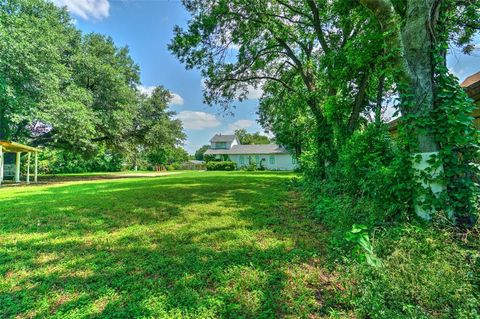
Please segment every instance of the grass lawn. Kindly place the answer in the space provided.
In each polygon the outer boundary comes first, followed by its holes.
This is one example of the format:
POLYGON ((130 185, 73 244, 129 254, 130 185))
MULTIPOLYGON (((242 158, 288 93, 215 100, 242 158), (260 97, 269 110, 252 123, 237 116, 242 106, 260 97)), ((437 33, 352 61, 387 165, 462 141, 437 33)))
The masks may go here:
POLYGON ((305 210, 297 195, 287 188, 291 173, 254 172, 186 172, 179 174, 160 177, 68 182, 41 186, 15 187, 0 189, 0 317, 15 318, 49 317, 54 318, 253 318, 315 318, 314 314, 324 307, 322 293, 322 267, 321 256, 323 249, 322 229, 308 218, 303 218, 305 210))

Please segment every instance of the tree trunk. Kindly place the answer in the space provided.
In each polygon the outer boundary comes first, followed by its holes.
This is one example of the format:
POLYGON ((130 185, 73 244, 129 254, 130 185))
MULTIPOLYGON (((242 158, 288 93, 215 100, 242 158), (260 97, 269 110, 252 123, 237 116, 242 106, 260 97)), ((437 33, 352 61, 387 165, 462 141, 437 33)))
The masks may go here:
MULTIPOLYGON (((419 118, 424 117, 429 117, 434 108, 434 64, 433 60, 434 36, 433 32, 434 28, 432 18, 435 0, 409 0, 405 25, 402 29, 402 36, 404 47, 404 56, 407 67, 406 88, 401 92, 402 104, 402 114, 407 115, 412 115, 419 118)), ((439 152, 439 145, 434 136, 423 132, 421 125, 414 125, 415 129, 413 133, 418 145, 418 150, 411 150, 422 153, 439 152)))
POLYGON ((365 99, 366 93, 368 86, 368 82, 370 78, 370 70, 366 69, 361 76, 358 86, 358 91, 355 97, 355 99, 350 116, 348 122, 346 132, 347 130, 347 137, 351 136, 357 128, 359 124, 360 114, 364 110, 365 104, 365 99))
MULTIPOLYGON (((421 120, 430 117, 434 107, 434 65, 433 56, 435 24, 439 6, 441 0, 407 0, 406 13, 402 20, 392 4, 391 0, 360 0, 361 4, 370 9, 377 19, 386 35, 386 46, 390 51, 391 58, 390 62, 396 69, 394 74, 395 80, 399 88, 402 115, 412 119, 411 139, 415 142, 411 149, 412 155, 419 155, 421 159, 419 162, 413 161, 413 167, 416 174, 425 173, 431 177, 427 180, 418 176, 417 181, 426 189, 438 194, 447 188, 443 185, 434 182, 434 178, 443 171, 443 166, 434 171, 429 160, 439 151, 440 147, 433 134, 428 132, 421 120)), ((433 208, 425 209, 422 205, 425 199, 424 195, 416 195, 414 199, 416 214, 423 218, 429 219, 433 208)))
POLYGON ((374 113, 374 119, 376 126, 380 126, 382 122, 381 114, 382 116, 382 109, 383 99, 385 80, 385 74, 382 74, 379 79, 379 82, 377 88, 377 96, 375 108, 374 113))
POLYGON ((333 135, 333 129, 319 108, 319 104, 314 98, 308 101, 309 106, 315 118, 316 140, 318 154, 317 155, 317 166, 319 169, 318 173, 320 178, 326 178, 326 167, 334 162, 333 135))
MULTIPOLYGON (((391 63, 396 66, 395 79, 398 85, 402 101, 401 115, 428 116, 434 107, 434 87, 433 83, 434 67, 432 53, 434 42, 435 19, 440 0, 407 0, 406 14, 403 23, 390 0, 359 0, 365 7, 371 10, 379 22, 383 31, 388 34, 385 46, 391 50, 391 63)), ((421 128, 416 128, 413 133, 419 148, 411 151, 424 153, 429 152, 435 152, 439 150, 439 146, 433 135, 423 133, 421 128)))

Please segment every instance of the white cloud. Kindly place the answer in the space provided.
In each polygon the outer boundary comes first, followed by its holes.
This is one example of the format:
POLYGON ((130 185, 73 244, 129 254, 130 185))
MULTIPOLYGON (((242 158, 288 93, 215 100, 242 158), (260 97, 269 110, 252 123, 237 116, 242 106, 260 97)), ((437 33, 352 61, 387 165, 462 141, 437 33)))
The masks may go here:
POLYGON ((182 105, 184 104, 184 100, 179 94, 175 93, 171 93, 172 95, 172 99, 170 101, 171 104, 174 105, 182 105))
POLYGON ((62 7, 67 7, 70 12, 86 20, 92 18, 100 20, 109 16, 109 12, 110 6, 109 0, 52 0, 56 5, 62 7))
POLYGON ((181 120, 183 124, 184 128, 194 130, 201 130, 207 128, 211 128, 219 126, 220 122, 215 115, 209 113, 196 111, 182 111, 175 117, 181 120))
MULTIPOLYGON (((179 94, 172 92, 171 93, 172 97, 170 101, 170 104, 173 105, 182 105, 184 104, 184 100, 179 94)), ((140 85, 137 87, 140 92, 148 96, 152 96, 151 95, 156 87, 157 86, 146 86, 140 85)))
POLYGON ((248 88, 248 92, 247 97, 248 99, 253 100, 259 99, 262 97, 263 93, 263 89, 260 87, 254 88, 253 86, 249 86, 248 88))
POLYGON ((255 123, 254 121, 245 119, 241 119, 243 120, 238 120, 234 122, 229 124, 229 127, 228 125, 229 130, 234 131, 238 129, 245 129, 253 126, 255 123))
POLYGON ((137 88, 141 93, 146 95, 149 96, 151 95, 156 87, 157 86, 147 86, 139 85, 137 88))

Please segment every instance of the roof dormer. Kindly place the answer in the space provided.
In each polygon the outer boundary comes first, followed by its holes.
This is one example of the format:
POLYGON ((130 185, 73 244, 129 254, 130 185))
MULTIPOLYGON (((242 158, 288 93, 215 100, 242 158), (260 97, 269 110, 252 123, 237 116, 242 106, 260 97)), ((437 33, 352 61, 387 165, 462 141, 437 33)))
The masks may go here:
POLYGON ((234 135, 227 135, 217 134, 210 140, 211 144, 210 148, 213 149, 231 149, 234 145, 238 145, 240 144, 236 136, 234 135))

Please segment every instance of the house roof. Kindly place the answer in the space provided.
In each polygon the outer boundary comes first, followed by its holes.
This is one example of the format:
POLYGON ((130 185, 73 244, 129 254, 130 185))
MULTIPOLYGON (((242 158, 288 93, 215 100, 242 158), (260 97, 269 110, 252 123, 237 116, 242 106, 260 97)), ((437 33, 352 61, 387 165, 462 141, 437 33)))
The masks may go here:
POLYGON ((40 149, 18 143, 13 142, 9 141, 0 140, 0 144, 5 152, 38 152, 42 151, 40 149))
POLYGON ((476 73, 467 77, 461 84, 461 87, 465 87, 463 88, 469 87, 473 84, 478 83, 480 82, 480 71, 476 73))
POLYGON ((201 160, 188 160, 188 164, 189 163, 197 165, 204 164, 205 162, 201 160))
POLYGON ((235 145, 230 149, 208 149, 204 154, 211 155, 246 155, 267 154, 289 154, 289 152, 284 148, 278 145, 274 144, 260 144, 258 145, 235 145))
POLYGON ((217 134, 209 141, 212 142, 231 142, 235 140, 236 138, 236 136, 234 135, 227 135, 217 134))
POLYGON ((478 73, 472 75, 468 77, 463 81, 461 85, 465 90, 469 96, 471 98, 476 102, 480 101, 480 72, 476 72, 478 73))

